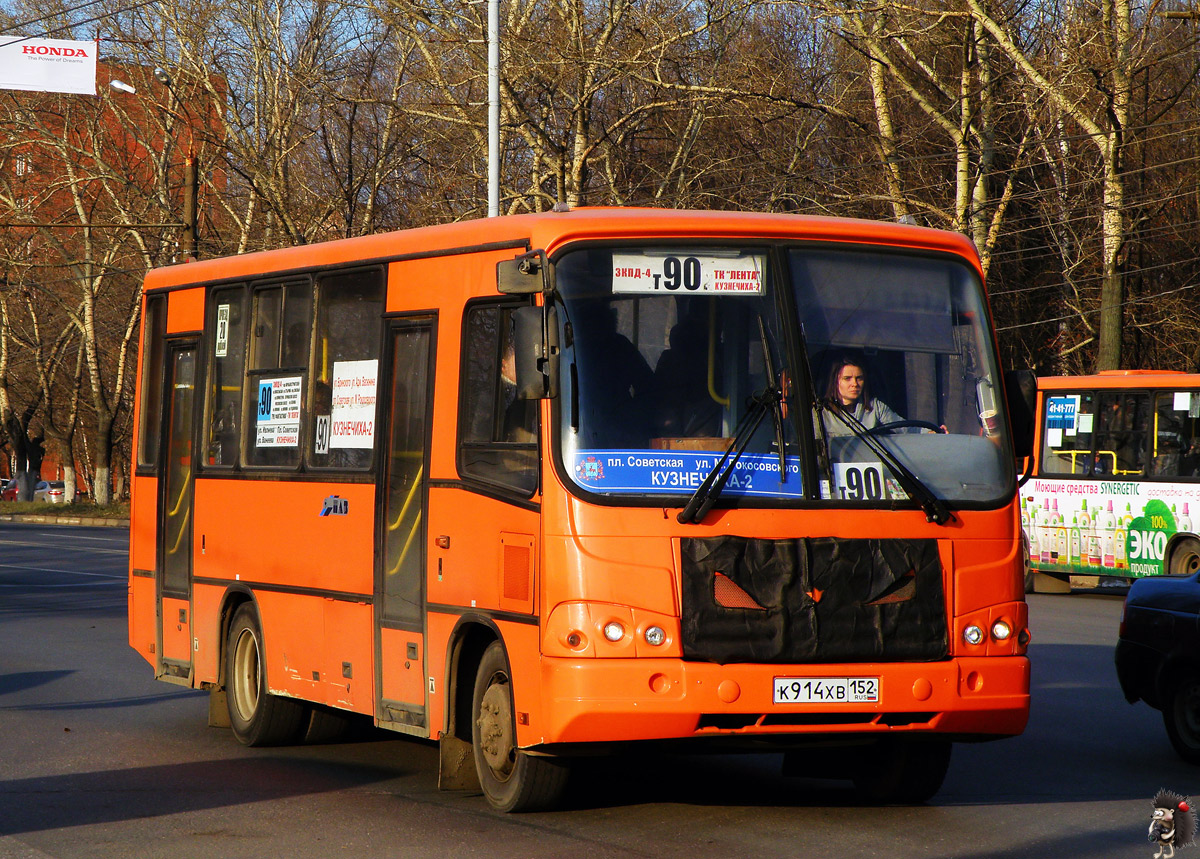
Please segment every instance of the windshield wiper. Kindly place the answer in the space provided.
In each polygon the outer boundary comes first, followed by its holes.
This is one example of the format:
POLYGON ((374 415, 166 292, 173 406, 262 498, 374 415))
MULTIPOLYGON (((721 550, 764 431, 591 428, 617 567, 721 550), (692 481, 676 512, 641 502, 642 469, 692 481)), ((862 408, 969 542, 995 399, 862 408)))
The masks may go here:
POLYGON ((776 395, 768 405, 774 426, 776 444, 779 456, 780 476, 780 483, 786 482, 786 457, 783 420, 782 393, 770 351, 763 318, 759 314, 758 323, 765 368, 769 382, 774 388, 768 388, 768 391, 774 390, 776 395))
POLYGON ((940 499, 910 470, 889 450, 853 415, 841 409, 828 408, 819 401, 814 406, 817 420, 820 421, 822 410, 835 415, 854 435, 865 443, 897 477, 905 491, 919 503, 928 521, 941 525, 947 524, 952 517, 944 502, 940 499))
POLYGON ((733 440, 720 459, 697 489, 676 519, 681 523, 699 523, 717 500, 752 437, 769 410, 778 410, 782 392, 773 385, 769 385, 765 390, 751 399, 750 406, 737 426, 733 440))

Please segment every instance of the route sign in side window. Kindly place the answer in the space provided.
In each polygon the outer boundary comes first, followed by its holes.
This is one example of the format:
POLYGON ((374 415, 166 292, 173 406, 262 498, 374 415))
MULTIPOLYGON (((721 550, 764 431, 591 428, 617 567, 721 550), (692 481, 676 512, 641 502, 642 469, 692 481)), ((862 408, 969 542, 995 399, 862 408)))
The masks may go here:
POLYGON ((203 462, 206 468, 233 467, 239 458, 245 379, 245 344, 244 287, 215 289, 211 296, 209 326, 211 350, 206 412, 207 448, 203 462))
POLYGON ((312 406, 307 417, 309 423, 308 464, 313 467, 358 470, 370 468, 378 432, 375 424, 380 364, 384 284, 382 268, 325 274, 317 281, 316 348, 314 352, 312 406))
POLYGON ((247 373, 249 426, 246 445, 248 465, 297 467, 299 463, 301 416, 308 365, 308 354, 312 333, 312 287, 308 279, 285 284, 260 287, 253 293, 253 328, 251 334, 251 372, 247 373))
POLYGON ((1042 426, 1042 442, 1040 475, 1086 475, 1092 472, 1095 396, 1091 391, 1048 393, 1044 398, 1041 418, 1042 426))

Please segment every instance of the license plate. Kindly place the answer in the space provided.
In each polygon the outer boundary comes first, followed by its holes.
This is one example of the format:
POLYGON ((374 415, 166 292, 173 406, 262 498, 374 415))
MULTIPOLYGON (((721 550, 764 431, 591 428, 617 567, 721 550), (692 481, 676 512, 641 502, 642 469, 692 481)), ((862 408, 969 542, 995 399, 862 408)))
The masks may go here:
POLYGON ((879 699, 879 677, 775 677, 774 682, 774 704, 804 703, 809 704, 834 703, 877 703, 879 699))

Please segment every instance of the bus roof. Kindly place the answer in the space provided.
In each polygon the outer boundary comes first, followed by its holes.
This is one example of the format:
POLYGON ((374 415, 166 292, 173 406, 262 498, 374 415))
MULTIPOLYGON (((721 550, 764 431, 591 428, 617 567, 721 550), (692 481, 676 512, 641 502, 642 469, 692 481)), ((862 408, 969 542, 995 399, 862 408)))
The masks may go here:
POLYGON ((880 221, 784 214, 635 208, 582 208, 571 210, 480 219, 212 259, 155 269, 148 273, 144 286, 149 290, 367 261, 379 262, 452 250, 481 249, 525 241, 531 249, 543 249, 550 255, 567 242, 586 239, 652 239, 675 240, 697 237, 790 239, 801 238, 812 241, 857 242, 955 254, 964 257, 979 271, 975 248, 963 234, 880 221))
POLYGON ((1083 388, 1103 389, 1200 387, 1200 375, 1184 373, 1180 371, 1130 369, 1122 370, 1102 371, 1094 375, 1038 377, 1038 388, 1045 390, 1057 390, 1083 388))

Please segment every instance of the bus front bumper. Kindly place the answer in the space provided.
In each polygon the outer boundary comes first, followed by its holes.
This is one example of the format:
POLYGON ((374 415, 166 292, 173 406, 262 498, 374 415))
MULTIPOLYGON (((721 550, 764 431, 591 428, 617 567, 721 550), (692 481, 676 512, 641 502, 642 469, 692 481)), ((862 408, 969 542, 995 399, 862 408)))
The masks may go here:
POLYGON ((567 659, 542 657, 542 716, 518 727, 520 745, 630 741, 721 736, 763 736, 913 732, 951 734, 960 739, 982 739, 1020 734, 1029 720, 1029 661, 1025 656, 966 658, 929 663, 778 665, 697 663, 671 659, 567 659), (878 700, 871 703, 774 703, 775 678, 801 679, 879 678, 878 700))

